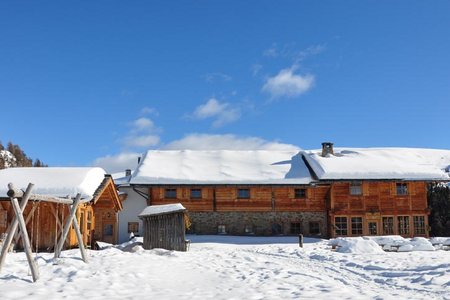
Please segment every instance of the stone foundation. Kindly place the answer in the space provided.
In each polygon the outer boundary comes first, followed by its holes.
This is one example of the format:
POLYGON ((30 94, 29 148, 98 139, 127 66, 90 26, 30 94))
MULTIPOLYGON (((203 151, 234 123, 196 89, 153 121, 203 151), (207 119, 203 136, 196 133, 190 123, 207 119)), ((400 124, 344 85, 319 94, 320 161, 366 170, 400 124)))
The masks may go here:
POLYGON ((303 234, 304 236, 327 237, 327 224, 326 213, 322 212, 188 212, 192 225, 188 233, 203 234, 212 234, 251 235, 267 236, 272 235, 292 235, 303 234))

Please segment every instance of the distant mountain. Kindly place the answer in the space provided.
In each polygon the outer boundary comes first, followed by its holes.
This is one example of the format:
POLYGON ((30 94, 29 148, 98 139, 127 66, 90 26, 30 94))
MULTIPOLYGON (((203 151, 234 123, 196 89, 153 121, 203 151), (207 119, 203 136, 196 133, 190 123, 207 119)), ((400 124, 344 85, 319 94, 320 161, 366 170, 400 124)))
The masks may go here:
POLYGON ((0 169, 15 167, 48 167, 38 159, 34 161, 26 155, 24 151, 19 146, 9 142, 6 148, 6 150, 0 141, 0 169))

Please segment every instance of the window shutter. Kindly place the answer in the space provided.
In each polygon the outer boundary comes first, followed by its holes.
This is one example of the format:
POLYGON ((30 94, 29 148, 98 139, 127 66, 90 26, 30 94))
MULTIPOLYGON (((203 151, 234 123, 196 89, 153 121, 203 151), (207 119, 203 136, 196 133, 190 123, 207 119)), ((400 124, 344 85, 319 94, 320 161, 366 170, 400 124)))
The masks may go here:
POLYGON ((391 196, 395 196, 396 194, 396 182, 391 182, 390 187, 391 185, 391 196))
POLYGON ((407 185, 408 189, 408 193, 411 195, 415 195, 416 193, 416 189, 418 184, 415 182, 408 182, 407 185))
POLYGON ((369 184, 371 183, 367 182, 362 182, 362 192, 363 196, 369 196, 369 184))

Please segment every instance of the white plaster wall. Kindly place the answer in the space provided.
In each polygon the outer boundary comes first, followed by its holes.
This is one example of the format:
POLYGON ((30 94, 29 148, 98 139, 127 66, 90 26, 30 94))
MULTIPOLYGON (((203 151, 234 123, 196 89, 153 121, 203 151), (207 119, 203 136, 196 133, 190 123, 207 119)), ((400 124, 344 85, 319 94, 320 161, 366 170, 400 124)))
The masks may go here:
POLYGON ((139 222, 139 235, 142 236, 143 235, 142 226, 142 221, 137 216, 143 211, 146 206, 146 199, 137 193, 130 187, 119 187, 119 191, 122 192, 127 193, 127 197, 126 200, 122 202, 123 206, 123 210, 119 212, 119 233, 118 240, 120 244, 129 240, 128 226, 128 222, 139 222))

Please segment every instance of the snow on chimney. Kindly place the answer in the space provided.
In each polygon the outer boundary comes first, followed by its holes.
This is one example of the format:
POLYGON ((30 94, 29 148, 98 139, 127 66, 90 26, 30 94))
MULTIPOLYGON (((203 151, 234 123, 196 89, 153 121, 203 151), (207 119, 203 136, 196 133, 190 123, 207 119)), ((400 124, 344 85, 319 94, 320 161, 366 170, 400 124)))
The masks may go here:
POLYGON ((329 155, 329 154, 334 155, 333 144, 334 143, 328 142, 323 142, 322 145, 322 157, 325 157, 329 155))

